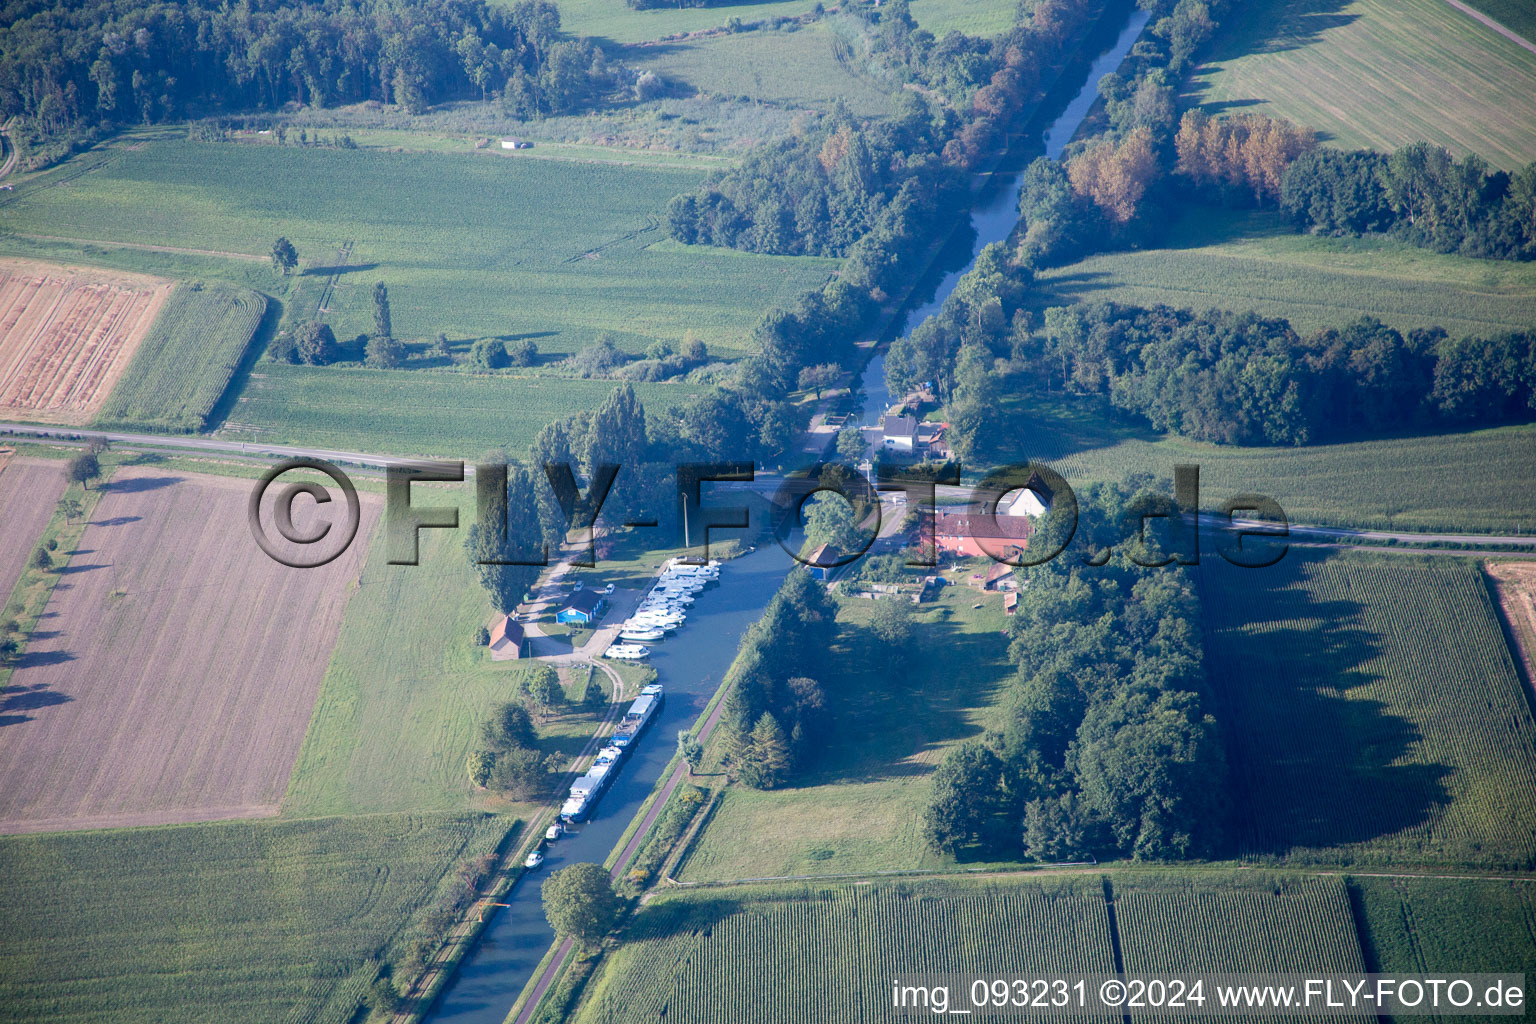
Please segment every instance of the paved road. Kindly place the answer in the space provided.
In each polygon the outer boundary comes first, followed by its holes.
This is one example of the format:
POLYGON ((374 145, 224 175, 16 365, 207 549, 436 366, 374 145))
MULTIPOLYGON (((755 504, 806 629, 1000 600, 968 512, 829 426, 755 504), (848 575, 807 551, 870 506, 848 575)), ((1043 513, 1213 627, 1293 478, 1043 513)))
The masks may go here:
MULTIPOLYGON (((135 433, 16 423, 0 423, 0 435, 69 441, 103 439, 126 447, 188 450, 270 460, 304 457, 376 468, 409 465, 422 459, 333 449, 217 439, 200 435, 168 435, 135 433)), ((1399 544, 1421 544, 1452 543, 1501 547, 1536 543, 1536 536, 1518 534, 1506 535, 1385 531, 1292 524, 1288 527, 1292 536, 1300 540, 1385 542, 1392 539, 1399 544)), ((750 483, 719 483, 712 486, 721 493, 746 489, 770 498, 782 488, 785 479, 778 473, 762 472, 750 483)), ((973 493, 969 487, 938 486, 935 493, 942 498, 967 498, 973 493)), ((1214 527, 1222 524, 1213 516, 1204 513, 1201 525, 1214 527)), ((473 477, 474 465, 465 464, 465 478, 473 477)), ((1240 525, 1253 526, 1265 525, 1239 521, 1240 525)))

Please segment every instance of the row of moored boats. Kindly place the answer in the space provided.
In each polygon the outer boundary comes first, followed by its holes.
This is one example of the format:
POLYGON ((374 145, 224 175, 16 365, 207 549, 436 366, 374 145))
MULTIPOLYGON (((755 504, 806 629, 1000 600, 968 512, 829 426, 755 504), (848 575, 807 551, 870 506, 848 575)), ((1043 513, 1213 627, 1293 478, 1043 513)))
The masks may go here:
POLYGON ((598 754, 589 770, 573 784, 560 812, 560 820, 565 823, 581 822, 589 816, 597 802, 612 782, 632 745, 659 712, 663 701, 662 685, 652 684, 643 688, 640 695, 626 711, 618 727, 598 754))
POLYGON ((664 568, 657 581, 631 617, 622 623, 619 635, 620 642, 609 647, 605 653, 608 657, 623 660, 641 660, 651 653, 648 645, 661 641, 669 634, 682 626, 695 599, 706 587, 718 581, 720 570, 718 561, 694 562, 674 558, 664 568))

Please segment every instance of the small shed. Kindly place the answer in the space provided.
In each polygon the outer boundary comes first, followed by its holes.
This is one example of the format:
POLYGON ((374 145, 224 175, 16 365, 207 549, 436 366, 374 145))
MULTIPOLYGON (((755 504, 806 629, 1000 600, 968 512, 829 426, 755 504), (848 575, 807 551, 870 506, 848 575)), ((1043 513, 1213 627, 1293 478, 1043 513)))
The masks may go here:
POLYGON ((583 589, 572 594, 561 609, 557 612, 556 621, 563 624, 589 625, 600 619, 607 609, 608 603, 602 596, 589 589, 583 589))
POLYGON ((503 150, 516 150, 533 148, 533 142, 520 137, 511 136, 501 138, 500 145, 503 150))
POLYGON ((807 567, 815 579, 827 581, 837 566, 830 564, 836 561, 836 556, 829 545, 823 544, 810 553, 808 558, 807 567))
POLYGON ((1005 615, 1012 616, 1016 614, 1019 597, 1017 591, 1011 591, 1004 594, 1003 601, 1003 607, 1005 615))
POLYGON ((995 562, 987 571, 984 578, 983 588, 988 591, 1013 589, 1013 581, 1012 576, 1013 566, 1004 562, 995 562))
POLYGON ((528 641, 521 625, 508 616, 501 616, 491 629, 489 647, 493 660, 512 660, 526 656, 528 648, 528 641))

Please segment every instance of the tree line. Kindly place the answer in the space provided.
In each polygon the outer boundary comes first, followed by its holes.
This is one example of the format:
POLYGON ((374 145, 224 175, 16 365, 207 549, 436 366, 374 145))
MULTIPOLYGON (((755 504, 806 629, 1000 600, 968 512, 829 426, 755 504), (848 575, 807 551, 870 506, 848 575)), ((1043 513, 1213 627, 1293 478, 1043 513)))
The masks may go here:
MULTIPOLYGON (((1079 533, 1063 556, 1028 570, 1010 626, 1009 658, 1016 669, 1005 690, 1001 727, 950 751, 933 776, 933 793, 921 824, 926 841, 938 851, 972 857, 1066 861, 1102 855, 1154 860, 1210 856, 1221 848, 1228 803, 1226 761, 1221 734, 1212 714, 1200 636, 1198 593, 1186 569, 1140 569, 1124 546, 1108 553, 1105 565, 1087 568, 1115 544, 1127 509, 1152 492, 1125 485, 1095 485, 1081 494, 1079 533)), ((1060 544, 1063 524, 1053 512, 1030 542, 1030 548, 1060 544)))
POLYGON ((732 774, 751 787, 769 789, 784 785, 809 761, 826 728, 825 694, 818 679, 837 629, 835 602, 806 569, 793 568, 759 620, 748 629, 731 672, 737 679, 725 702, 720 723, 726 738, 727 764, 732 774))
POLYGON ((562 36, 558 8, 547 0, 524 0, 506 8, 474 0, 248 0, 235 6, 206 0, 160 0, 142 5, 93 0, 67 3, 11 0, 0 14, 0 117, 21 116, 27 138, 38 141, 134 123, 149 123, 237 111, 276 110, 291 102, 321 107, 371 100, 396 103, 415 113, 448 98, 499 94, 520 117, 569 111, 615 83, 617 73, 597 46, 562 36))
POLYGON ((996 242, 985 248, 938 312, 890 346, 885 365, 887 385, 895 395, 928 383, 945 406, 948 440, 960 460, 974 463, 1005 454, 997 421, 1001 394, 1062 394, 1098 398, 1108 406, 1146 419, 1154 428, 1205 441, 1248 445, 1321 443, 1429 426, 1494 425, 1536 418, 1536 330, 1453 338, 1440 326, 1400 331, 1370 317, 1302 337, 1286 319, 1217 310, 1201 312, 1164 306, 1149 308, 1106 302, 1047 308, 1040 322, 1024 307, 1035 273, 996 242))

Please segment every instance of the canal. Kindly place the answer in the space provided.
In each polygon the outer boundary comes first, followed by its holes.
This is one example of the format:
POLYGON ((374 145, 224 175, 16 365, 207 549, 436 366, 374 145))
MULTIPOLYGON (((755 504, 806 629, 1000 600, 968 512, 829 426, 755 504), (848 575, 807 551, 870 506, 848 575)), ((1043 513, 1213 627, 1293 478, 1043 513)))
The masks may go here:
MULTIPOLYGON (((588 821, 569 836, 547 846, 545 865, 523 878, 459 970, 427 1019, 434 1024, 500 1024, 554 939, 542 911, 541 887, 550 872, 576 862, 603 863, 674 755, 676 731, 692 725, 710 699, 735 656, 741 635, 759 616, 792 563, 779 545, 768 545, 722 566, 719 586, 700 593, 683 628, 653 649, 650 660, 665 688, 665 705, 588 821)), ((1148 14, 1136 9, 1116 34, 1097 37, 1099 56, 1088 66, 1072 70, 1050 99, 1064 103, 1039 139, 1026 139, 981 186, 967 227, 957 232, 944 251, 896 330, 904 334, 942 307, 943 302, 986 244, 1006 239, 1014 227, 1024 164, 1041 154, 1058 157, 1094 103, 1098 80, 1118 66, 1147 22, 1148 14)), ((883 355, 872 358, 861 379, 864 422, 874 422, 891 403, 883 375, 883 355)))

